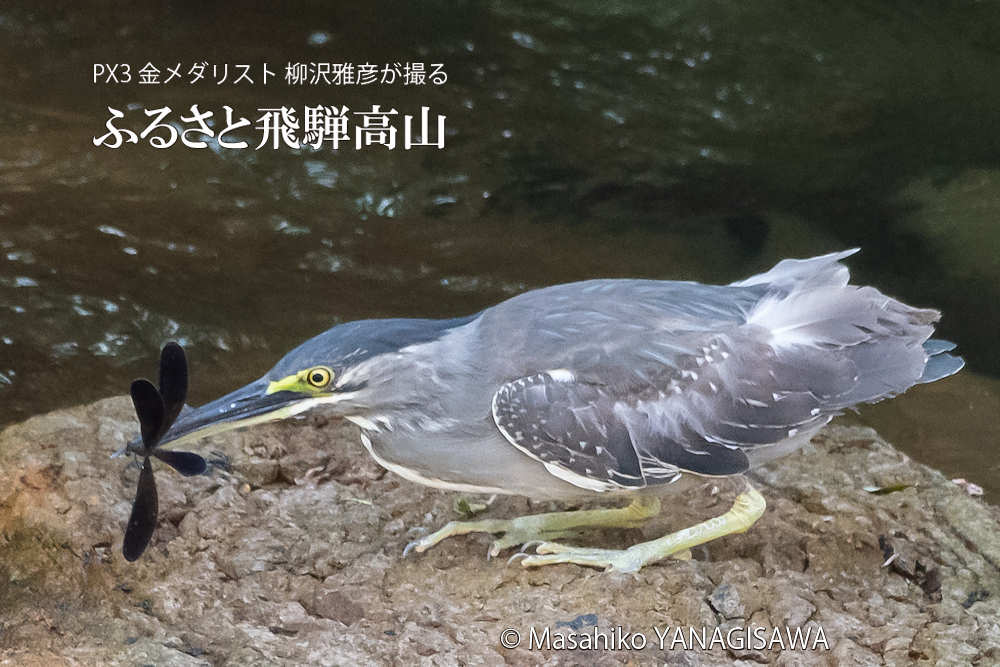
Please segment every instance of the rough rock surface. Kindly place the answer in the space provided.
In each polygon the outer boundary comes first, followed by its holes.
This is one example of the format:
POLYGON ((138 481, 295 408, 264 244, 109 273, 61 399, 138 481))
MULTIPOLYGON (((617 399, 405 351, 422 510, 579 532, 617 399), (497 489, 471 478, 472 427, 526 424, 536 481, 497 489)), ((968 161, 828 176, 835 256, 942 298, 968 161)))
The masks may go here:
MULTIPOLYGON (((764 517, 746 534, 729 536, 694 551, 692 560, 664 562, 628 576, 568 565, 532 569, 485 558, 490 539, 483 535, 452 538, 424 554, 401 556, 415 526, 434 528, 455 517, 454 494, 425 489, 385 473, 359 448, 353 427, 319 418, 262 427, 206 440, 201 451, 228 456, 230 469, 215 468, 209 476, 182 478, 157 463, 161 521, 147 554, 131 565, 119 553, 139 471, 107 456, 138 429, 127 397, 31 418, 0 433, 0 664, 25 665, 608 665, 814 665, 995 665, 1000 659, 1000 512, 890 447, 869 429, 832 427, 814 440, 813 445, 755 472, 750 478, 770 502, 764 517), (734 646, 747 625, 807 630, 826 639, 813 650, 734 646), (675 642, 677 628, 721 636, 736 628, 728 647, 693 648, 675 642), (585 646, 595 633, 613 633, 612 647, 558 649, 557 635, 585 646), (518 648, 503 648, 500 635, 509 627, 522 637, 518 648), (528 647, 532 630, 540 638, 548 628, 551 648, 528 647)), ((644 530, 649 538, 726 511, 738 488, 733 481, 692 485, 664 501, 665 511, 644 530)), ((483 516, 512 516, 551 509, 519 498, 501 498, 483 516)), ((580 539, 589 544, 626 544, 643 536, 634 530, 596 532, 580 539)))

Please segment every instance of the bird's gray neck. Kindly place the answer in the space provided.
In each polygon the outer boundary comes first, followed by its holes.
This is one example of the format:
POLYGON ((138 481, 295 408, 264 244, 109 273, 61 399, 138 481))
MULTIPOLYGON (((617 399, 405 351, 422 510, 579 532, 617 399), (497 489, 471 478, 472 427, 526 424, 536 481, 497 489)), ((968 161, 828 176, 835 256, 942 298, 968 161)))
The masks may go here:
POLYGON ((367 391, 361 392, 357 403, 343 413, 346 417, 366 430, 380 432, 398 429, 427 432, 444 432, 453 429, 470 415, 488 417, 492 394, 485 394, 488 383, 468 383, 467 378, 481 376, 480 363, 472 356, 478 331, 478 319, 449 330, 436 340, 411 345, 367 361, 356 371, 359 377, 366 377, 367 391), (366 402, 365 396, 377 397, 366 402))

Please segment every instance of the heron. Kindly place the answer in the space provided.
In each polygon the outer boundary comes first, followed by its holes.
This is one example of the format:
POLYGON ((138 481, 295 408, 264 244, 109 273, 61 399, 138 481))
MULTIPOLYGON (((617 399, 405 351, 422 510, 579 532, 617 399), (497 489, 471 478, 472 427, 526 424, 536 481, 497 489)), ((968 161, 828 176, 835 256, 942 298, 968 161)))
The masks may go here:
MULTIPOLYGON (((766 509, 765 498, 743 478, 742 489, 729 511, 685 529, 622 549, 584 548, 559 541, 590 527, 636 527, 658 513, 675 482, 685 475, 713 478, 736 476, 800 448, 839 413, 862 403, 873 403, 958 372, 965 361, 949 353, 955 344, 932 338, 939 311, 911 307, 869 286, 853 286, 844 260, 856 249, 805 259, 785 259, 766 272, 725 286, 663 280, 597 279, 527 291, 471 316, 451 319, 378 319, 342 323, 296 347, 258 380, 198 408, 185 410, 157 439, 157 446, 178 446, 214 434, 316 411, 346 419, 359 426, 361 443, 378 464, 410 482, 463 493, 508 494, 567 502, 627 498, 628 506, 546 513, 513 518, 454 521, 408 545, 404 553, 425 551, 447 538, 478 531, 493 534, 492 556, 511 546, 534 545, 534 552, 517 555, 526 567, 565 562, 628 573, 726 535, 748 530, 766 509)), ((135 439, 128 451, 149 452, 135 439)))

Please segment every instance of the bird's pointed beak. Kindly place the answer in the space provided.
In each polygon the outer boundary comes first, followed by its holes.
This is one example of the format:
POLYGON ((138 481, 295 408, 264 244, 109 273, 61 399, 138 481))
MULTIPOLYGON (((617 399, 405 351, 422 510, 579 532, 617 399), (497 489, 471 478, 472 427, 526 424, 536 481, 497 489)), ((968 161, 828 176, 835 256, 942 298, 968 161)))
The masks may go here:
POLYGON ((280 390, 274 391, 268 379, 261 379, 200 407, 183 411, 161 441, 161 445, 178 445, 194 441, 211 435, 266 422, 288 418, 308 409, 317 403, 316 398, 297 392, 280 390))

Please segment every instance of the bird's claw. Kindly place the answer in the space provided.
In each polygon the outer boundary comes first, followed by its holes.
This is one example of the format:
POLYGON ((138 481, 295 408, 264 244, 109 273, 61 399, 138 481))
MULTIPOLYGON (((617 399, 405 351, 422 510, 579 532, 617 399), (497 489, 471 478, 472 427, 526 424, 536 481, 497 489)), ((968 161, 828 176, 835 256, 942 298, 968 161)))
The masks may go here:
POLYGON ((511 556, 507 561, 506 564, 509 565, 519 558, 530 558, 532 554, 529 554, 523 551, 519 551, 511 556))
MULTIPOLYGON (((441 539, 433 539, 436 534, 431 534, 409 542, 404 549, 403 555, 404 559, 410 552, 422 553, 436 544, 441 539)), ((427 527, 413 527, 406 532, 410 533, 427 533, 427 527)))

